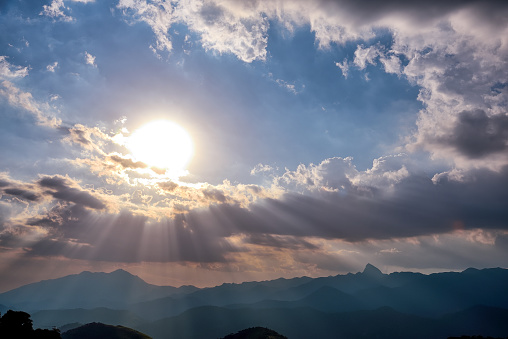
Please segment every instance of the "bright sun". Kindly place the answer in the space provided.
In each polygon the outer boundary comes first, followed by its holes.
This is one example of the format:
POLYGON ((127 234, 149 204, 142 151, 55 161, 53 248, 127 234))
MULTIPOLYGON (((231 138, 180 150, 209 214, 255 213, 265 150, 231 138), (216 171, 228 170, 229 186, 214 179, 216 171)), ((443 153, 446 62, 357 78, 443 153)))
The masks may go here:
POLYGON ((158 120, 147 123, 135 131, 128 139, 127 146, 136 160, 141 161, 151 166, 179 172, 184 171, 194 152, 192 139, 188 133, 180 126, 168 120, 158 120))

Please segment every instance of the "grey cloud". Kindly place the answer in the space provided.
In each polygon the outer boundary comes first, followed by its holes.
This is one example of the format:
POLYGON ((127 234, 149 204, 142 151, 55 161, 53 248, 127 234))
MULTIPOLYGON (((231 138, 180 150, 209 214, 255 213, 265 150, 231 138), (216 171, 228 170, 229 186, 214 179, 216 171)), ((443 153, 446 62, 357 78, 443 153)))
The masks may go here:
POLYGON ((409 15, 418 22, 433 21, 454 11, 468 6, 475 5, 488 9, 495 3, 502 5, 501 1, 461 0, 442 1, 436 0, 421 2, 415 1, 393 0, 382 1, 370 0, 354 1, 356 0, 320 0, 319 3, 332 11, 341 10, 348 12, 357 20, 357 24, 366 24, 376 20, 389 14, 395 13, 409 15))
MULTIPOLYGON (((206 209, 198 209, 158 222, 125 211, 117 215, 99 214, 80 205, 58 205, 45 216, 30 220, 29 224, 47 228, 49 232, 47 237, 30 246, 25 246, 28 255, 41 256, 52 256, 59 255, 79 259, 130 262, 152 261, 159 262, 169 261, 210 262, 226 262, 234 259, 227 255, 242 250, 228 241, 228 236, 245 235, 244 243, 298 251, 304 249, 323 251, 302 237, 311 237, 342 240, 351 246, 369 242, 364 240, 392 241, 405 238, 440 234, 446 236, 458 230, 508 231, 508 207, 508 166, 498 173, 485 170, 473 171, 464 176, 463 181, 452 180, 444 175, 434 182, 428 177, 412 174, 394 185, 390 191, 353 186, 346 192, 313 191, 307 195, 287 193, 280 199, 264 199, 252 204, 248 209, 237 205, 225 203, 211 206, 206 209)), ((46 178, 45 184, 54 187, 66 186, 60 178, 46 178)), ((399 253, 390 253, 394 265, 402 262, 399 253)), ((408 253, 409 247, 396 244, 401 253, 408 253)), ((371 251, 375 254, 389 246, 385 244, 371 251)), ((328 267, 329 260, 325 260, 321 266, 328 267)))
POLYGON ((196 224, 188 222, 185 217, 178 217, 173 220, 150 222, 143 216, 137 216, 125 211, 117 215, 96 215, 94 211, 87 210, 78 206, 68 206, 61 208, 56 208, 49 214, 58 214, 57 221, 50 215, 36 220, 32 220, 30 224, 47 227, 51 235, 25 248, 29 256, 64 256, 69 258, 78 259, 125 262, 177 262, 181 261, 198 262, 224 262, 226 253, 238 250, 204 224, 196 224))
POLYGON ((310 243, 309 242, 299 238, 291 236, 278 236, 267 234, 249 234, 245 240, 247 243, 278 248, 284 248, 297 250, 298 249, 306 249, 315 250, 319 248, 315 245, 310 243))
POLYGON ((126 168, 146 168, 147 166, 146 164, 140 161, 136 161, 136 162, 131 159, 127 158, 123 158, 117 155, 112 155, 108 157, 113 161, 119 164, 123 167, 126 168))
MULTIPOLYGON (((352 186, 347 192, 317 192, 311 195, 287 193, 279 200, 267 199, 262 202, 254 204, 248 209, 226 204, 215 206, 209 210, 215 218, 203 217, 210 212, 202 212, 201 218, 208 221, 209 225, 221 225, 228 233, 263 234, 301 236, 312 236, 333 239, 342 239, 352 242, 362 241, 368 239, 383 239, 400 238, 451 232, 458 227, 466 229, 482 228, 487 229, 508 229, 508 192, 503 188, 508 187, 508 168, 504 168, 500 173, 483 170, 471 172, 464 182, 454 181, 444 177, 435 184, 430 178, 418 175, 411 175, 394 185, 391 191, 352 186)), ((191 215, 199 213, 191 211, 191 215)))
POLYGON ((222 203, 226 202, 227 199, 223 192, 217 189, 213 189, 209 188, 207 189, 203 189, 202 192, 205 198, 212 201, 216 201, 222 203))
POLYGON ((81 190, 77 188, 71 187, 71 184, 68 179, 60 176, 55 176, 51 177, 45 177, 39 180, 38 183, 41 187, 52 189, 45 192, 56 198, 65 201, 71 202, 85 206, 94 209, 103 209, 106 207, 104 203, 90 194, 89 192, 81 190))
POLYGON ((25 185, 11 182, 7 180, 0 179, 0 192, 11 196, 15 196, 22 199, 30 201, 38 201, 42 197, 38 193, 33 190, 31 185, 25 185))
POLYGON ((508 148, 508 116, 505 114, 500 114, 489 116, 482 110, 476 110, 472 111, 463 111, 458 116, 458 120, 455 126, 453 135, 442 139, 442 142, 454 147, 461 153, 471 158, 479 158, 494 153, 506 151, 508 148))
POLYGON ((68 130, 69 134, 70 132, 71 138, 74 142, 84 144, 82 145, 87 145, 91 144, 91 141, 88 139, 86 134, 85 131, 73 128, 69 129, 68 130))
POLYGON ((175 189, 179 187, 179 185, 171 181, 166 181, 168 182, 162 182, 158 183, 158 186, 162 189, 167 191, 170 192, 174 191, 175 189))
POLYGON ((23 189, 15 188, 10 188, 2 190, 5 193, 13 196, 17 196, 24 199, 31 201, 36 201, 40 199, 40 196, 34 193, 23 189))

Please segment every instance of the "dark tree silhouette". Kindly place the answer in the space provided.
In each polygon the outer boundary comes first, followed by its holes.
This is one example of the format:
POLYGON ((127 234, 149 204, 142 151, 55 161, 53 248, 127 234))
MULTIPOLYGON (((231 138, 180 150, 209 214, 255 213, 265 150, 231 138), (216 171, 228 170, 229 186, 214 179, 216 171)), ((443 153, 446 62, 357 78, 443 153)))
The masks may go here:
POLYGON ((32 321, 29 314, 25 312, 19 311, 8 310, 4 315, 0 317, 0 338, 10 339, 13 338, 36 339, 61 339, 59 329, 40 329, 34 330, 32 321))
POLYGON ((8 310, 0 319, 0 334, 2 334, 2 338, 13 338, 17 337, 22 338, 27 338, 31 337, 34 331, 32 326, 33 324, 29 314, 21 311, 16 311, 8 310))

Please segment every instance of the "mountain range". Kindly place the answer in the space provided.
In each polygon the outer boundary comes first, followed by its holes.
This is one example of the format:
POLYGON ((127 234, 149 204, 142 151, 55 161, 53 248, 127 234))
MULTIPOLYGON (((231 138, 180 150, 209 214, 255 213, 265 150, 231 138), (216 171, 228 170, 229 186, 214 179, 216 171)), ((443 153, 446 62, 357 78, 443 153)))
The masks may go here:
POLYGON ((500 268, 478 269, 470 268, 462 272, 449 272, 429 274, 402 272, 385 274, 369 263, 362 272, 319 278, 304 277, 237 284, 224 284, 210 288, 158 286, 146 283, 140 278, 122 270, 106 273, 83 272, 79 274, 31 284, 0 294, 0 306, 30 312, 35 326, 43 328, 59 327, 74 323, 102 322, 106 324, 127 326, 147 334, 154 338, 219 338, 246 328, 260 326, 270 328, 289 338, 329 337, 338 338, 444 338, 463 335, 508 336, 508 270, 500 268))

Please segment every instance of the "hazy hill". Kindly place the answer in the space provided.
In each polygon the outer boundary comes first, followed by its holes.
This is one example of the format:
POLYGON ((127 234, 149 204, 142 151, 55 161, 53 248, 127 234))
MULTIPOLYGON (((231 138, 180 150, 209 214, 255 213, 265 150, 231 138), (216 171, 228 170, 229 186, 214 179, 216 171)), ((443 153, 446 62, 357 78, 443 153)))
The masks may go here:
POLYGON ((342 312, 359 310, 364 309, 368 309, 361 302, 360 300, 346 293, 340 291, 332 287, 326 286, 322 286, 322 287, 303 298, 295 301, 273 300, 266 300, 250 304, 238 304, 228 305, 225 307, 234 309, 243 308, 259 309, 276 308, 292 308, 311 307, 317 310, 328 312, 342 312))
POLYGON ((0 294, 0 303, 12 308, 21 309, 27 311, 54 309, 89 308, 101 307, 118 308, 123 308, 128 304, 177 294, 195 291, 197 287, 187 286, 177 288, 169 286, 159 286, 148 284, 140 278, 121 269, 110 273, 94 273, 85 271, 79 274, 66 276, 61 278, 43 281, 23 286, 13 290, 0 294))
POLYGON ((162 339, 170 333, 174 338, 218 338, 247 328, 261 326, 270 328, 291 338, 329 337, 360 338, 444 338, 448 336, 475 335, 508 336, 508 303, 508 270, 499 268, 440 273, 426 275, 411 272, 384 274, 369 263, 362 272, 313 279, 308 277, 236 284, 224 284, 216 287, 200 289, 193 287, 174 288, 154 286, 124 271, 108 273, 92 273, 88 272, 29 285, 1 294, 0 303, 25 310, 46 308, 46 310, 32 313, 37 325, 43 327, 59 326, 70 323, 83 323, 94 321, 115 325, 123 324, 162 339))
POLYGON ((250 309, 230 309, 210 306, 191 309, 178 316, 164 319, 142 326, 142 331, 150 335, 155 339, 167 338, 169 333, 176 338, 213 338, 222 337, 229 333, 236 332, 243 328, 260 326, 272 329, 292 339, 323 338, 376 339, 413 339, 446 338, 450 336, 470 335, 501 336, 505 337, 508 333, 508 310, 485 307, 478 307, 448 315, 438 319, 421 317, 402 313, 386 307, 377 310, 336 313, 327 313, 310 308, 254 310, 250 309))
POLYGON ((31 316, 35 327, 44 328, 62 327, 62 326, 73 323, 79 323, 83 324, 87 323, 98 322, 114 325, 121 325, 129 327, 136 327, 146 322, 147 321, 136 314, 132 312, 124 310, 114 310, 106 308, 96 308, 94 309, 74 309, 52 310, 47 310, 35 312, 31 316))
POLYGON ((384 306, 389 306, 399 311, 420 315, 431 316, 439 316, 447 313, 459 311, 477 305, 485 305, 495 307, 508 308, 508 270, 496 268, 482 270, 468 269, 462 272, 447 272, 421 276, 417 279, 412 280, 401 286, 390 288, 379 286, 357 292, 353 295, 368 309, 378 308, 384 306))
POLYGON ((142 333, 126 327, 120 326, 116 326, 108 325, 100 323, 91 323, 70 330, 65 332, 61 334, 62 339, 88 339, 92 338, 95 339, 151 339, 150 337, 142 333))

